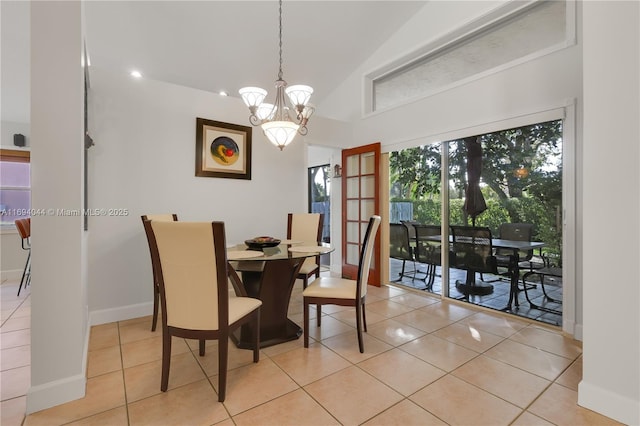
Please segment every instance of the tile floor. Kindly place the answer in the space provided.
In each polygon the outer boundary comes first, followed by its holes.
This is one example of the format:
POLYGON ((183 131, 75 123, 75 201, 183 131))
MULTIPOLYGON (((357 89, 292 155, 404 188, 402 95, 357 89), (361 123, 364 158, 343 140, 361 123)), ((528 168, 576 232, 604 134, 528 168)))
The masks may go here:
MULTIPOLYGON (((600 425, 617 423, 576 404, 582 364, 581 343, 561 335, 558 329, 469 305, 443 301, 427 293, 393 287, 369 288, 367 311, 369 330, 365 335, 365 354, 358 353, 353 308, 325 307, 322 328, 312 327, 312 345, 305 350, 301 339, 262 350, 259 364, 251 363, 251 351, 231 348, 226 402, 217 403, 217 367, 216 342, 209 343, 204 358, 197 355, 197 342, 175 338, 168 392, 160 393, 161 334, 150 332, 150 316, 92 327, 89 348, 86 397, 24 417, 25 395, 29 385, 29 290, 17 298, 15 282, 2 285, 1 367, 2 425, 341 425, 440 425, 600 425)), ((301 290, 297 284, 290 302, 290 317, 300 324, 302 319, 301 290)))

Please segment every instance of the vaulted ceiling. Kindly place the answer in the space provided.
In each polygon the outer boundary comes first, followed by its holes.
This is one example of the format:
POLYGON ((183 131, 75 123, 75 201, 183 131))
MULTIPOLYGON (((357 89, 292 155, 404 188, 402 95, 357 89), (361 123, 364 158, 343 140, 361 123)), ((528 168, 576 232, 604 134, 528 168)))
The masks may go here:
MULTIPOLYGON (((88 1, 84 3, 86 39, 91 65, 117 72, 127 73, 134 69, 140 70, 144 77, 213 92, 225 91, 235 97, 239 88, 248 85, 263 87, 272 93, 278 70, 278 2, 269 1, 88 1)), ((424 5, 425 1, 320 1, 292 0, 283 2, 283 64, 284 78, 289 84, 304 83, 314 87, 313 103, 318 104, 339 84, 424 5)), ((28 92, 28 78, 24 77, 24 66, 28 67, 28 2, 2 1, 2 120, 17 121, 29 113, 10 110, 29 108, 23 94, 28 92), (10 84, 11 90, 3 90, 10 84)))

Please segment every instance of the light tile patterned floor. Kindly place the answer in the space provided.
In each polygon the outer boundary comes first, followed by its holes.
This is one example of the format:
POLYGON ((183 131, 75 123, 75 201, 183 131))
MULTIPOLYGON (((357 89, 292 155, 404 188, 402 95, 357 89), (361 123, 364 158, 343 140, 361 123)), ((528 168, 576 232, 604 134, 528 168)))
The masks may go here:
MULTIPOLYGON (((369 288, 368 307, 369 332, 365 336, 365 354, 358 353, 353 309, 326 307, 321 329, 312 326, 312 344, 305 350, 301 339, 261 350, 260 363, 251 363, 251 352, 230 346, 227 398, 223 404, 217 402, 217 342, 208 343, 205 357, 197 356, 197 341, 174 340, 169 389, 165 394, 160 391, 161 333, 150 331, 150 317, 92 327, 87 372, 87 393, 85 398, 25 416, 25 395, 29 385, 29 290, 16 298, 17 284, 2 284, 2 356, 1 361, 2 425, 233 425, 444 425, 557 425, 612 424, 616 422, 577 405, 577 388, 582 368, 581 343, 564 336, 557 329, 497 312, 480 311, 471 305, 442 301, 430 294, 392 287, 369 288)), ((297 284, 291 299, 289 317, 301 323, 301 290, 297 284)))

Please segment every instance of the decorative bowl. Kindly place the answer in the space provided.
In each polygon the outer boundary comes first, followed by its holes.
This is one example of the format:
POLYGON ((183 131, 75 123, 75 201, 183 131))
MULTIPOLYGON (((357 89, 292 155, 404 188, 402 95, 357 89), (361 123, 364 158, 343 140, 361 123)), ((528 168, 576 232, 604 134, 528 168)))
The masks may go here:
POLYGON ((261 249, 267 247, 274 247, 280 244, 282 240, 270 237, 263 236, 247 240, 245 240, 245 244, 251 249, 261 249))

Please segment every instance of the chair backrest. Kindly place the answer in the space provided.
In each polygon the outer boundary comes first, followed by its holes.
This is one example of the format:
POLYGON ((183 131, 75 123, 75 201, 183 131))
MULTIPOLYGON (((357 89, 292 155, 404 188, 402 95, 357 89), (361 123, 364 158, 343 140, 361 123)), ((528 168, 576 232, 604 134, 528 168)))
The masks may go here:
POLYGON ((390 239, 389 248, 389 254, 391 258, 402 260, 414 260, 413 257, 412 250, 409 243, 409 236, 407 227, 403 224, 397 223, 389 223, 389 235, 390 239))
POLYGON ((30 218, 26 218, 22 219, 16 219, 15 221, 15 225, 21 238, 24 240, 25 239, 29 239, 30 237, 30 218))
POLYGON ((381 221, 381 217, 373 214, 370 218, 364 238, 360 256, 357 280, 356 289, 356 293, 363 297, 367 294, 367 290, 369 273, 375 244, 375 238, 381 221))
POLYGON ((150 214, 148 215, 142 215, 141 218, 144 223, 145 220, 156 221, 178 221, 178 219, 177 214, 150 214))
POLYGON ((416 221, 412 220, 401 220, 400 223, 406 226, 408 231, 410 241, 415 241, 416 237, 416 232, 414 226, 416 225, 420 225, 420 223, 416 221))
POLYGON ((309 242, 320 242, 322 238, 322 233, 324 218, 324 214, 320 213, 288 213, 287 238, 309 242))
MULTIPOLYGON (((153 214, 149 215, 142 215, 141 218, 143 225, 148 221, 178 221, 178 218, 176 214, 153 214)), ((155 264, 158 262, 154 262, 154 254, 151 248, 151 243, 150 228, 144 226, 145 232, 147 239, 151 256, 152 266, 153 279, 155 284, 159 283, 158 282, 158 273, 155 268, 155 264)))
POLYGON ((415 252, 416 260, 421 263, 441 264, 441 242, 439 241, 427 239, 428 237, 439 236, 441 235, 441 225, 427 225, 417 224, 413 226, 415 228, 417 244, 415 252))
MULTIPOLYGON (((499 230, 500 238, 505 240, 526 241, 531 241, 533 237, 534 225, 529 223, 504 223, 500 225, 499 230)), ((519 261, 529 261, 533 256, 533 250, 519 251, 519 261)), ((509 249, 504 249, 496 248, 496 255, 504 255, 504 256, 513 254, 513 251, 509 249)))
POLYGON ((451 233, 453 240, 452 244, 453 256, 451 260, 451 266, 460 269, 470 270, 478 272, 497 272, 497 264, 496 259, 493 255, 492 244, 492 237, 490 229, 485 227, 451 226, 451 233))
POLYGON ((144 226, 149 229, 152 258, 156 263, 159 283, 164 325, 185 329, 206 330, 220 330, 228 327, 228 293, 226 243, 224 222, 213 222, 144 221, 144 226))

